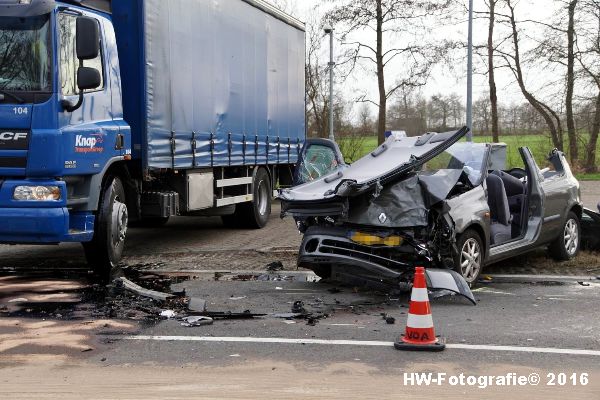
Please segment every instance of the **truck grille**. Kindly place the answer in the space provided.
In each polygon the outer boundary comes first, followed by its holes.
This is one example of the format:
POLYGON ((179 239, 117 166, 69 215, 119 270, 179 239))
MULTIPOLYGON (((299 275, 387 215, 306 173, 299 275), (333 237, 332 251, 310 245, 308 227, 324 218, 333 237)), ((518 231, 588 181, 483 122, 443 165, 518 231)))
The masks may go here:
POLYGON ((0 168, 26 168, 27 164, 27 158, 25 157, 1 157, 0 155, 0 168))

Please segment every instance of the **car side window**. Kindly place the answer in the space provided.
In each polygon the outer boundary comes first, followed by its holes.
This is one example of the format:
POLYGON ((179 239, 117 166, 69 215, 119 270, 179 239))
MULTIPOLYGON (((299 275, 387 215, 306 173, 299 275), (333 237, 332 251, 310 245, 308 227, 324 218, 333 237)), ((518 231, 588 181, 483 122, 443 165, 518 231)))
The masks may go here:
MULTIPOLYGON (((79 67, 79 62, 76 52, 76 24, 77 16, 63 13, 58 14, 59 36, 60 46, 59 55, 60 71, 61 93, 66 96, 79 94, 77 84, 77 71, 79 67)), ((102 57, 102 50, 95 59, 89 60, 84 60, 83 66, 97 69, 100 73, 101 79, 101 85, 97 88, 85 92, 96 91, 104 89, 104 75, 102 57)))

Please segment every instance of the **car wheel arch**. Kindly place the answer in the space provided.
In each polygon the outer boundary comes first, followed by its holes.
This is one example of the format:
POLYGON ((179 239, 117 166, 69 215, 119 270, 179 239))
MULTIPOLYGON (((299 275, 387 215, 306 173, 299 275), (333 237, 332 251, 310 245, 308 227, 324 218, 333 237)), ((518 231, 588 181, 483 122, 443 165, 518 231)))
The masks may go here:
POLYGON ((583 207, 579 204, 575 204, 571 206, 570 206, 568 210, 565 215, 567 215, 570 213, 568 212, 573 212, 579 219, 581 221, 583 214, 583 207))

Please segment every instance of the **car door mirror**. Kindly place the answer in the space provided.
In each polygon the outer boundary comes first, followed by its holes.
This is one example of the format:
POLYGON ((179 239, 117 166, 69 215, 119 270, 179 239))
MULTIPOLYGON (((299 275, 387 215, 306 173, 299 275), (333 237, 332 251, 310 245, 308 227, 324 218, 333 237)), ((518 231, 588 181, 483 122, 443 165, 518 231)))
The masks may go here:
POLYGON ((99 72, 97 69, 88 67, 79 67, 77 73, 77 84, 80 91, 94 89, 98 88, 101 84, 101 77, 99 72))
POLYGON ((87 17, 78 17, 76 23, 76 52, 78 60, 91 60, 98 57, 100 49, 99 26, 97 20, 87 17))
POLYGON ((324 176, 330 175, 335 171, 340 169, 345 164, 340 150, 335 142, 325 139, 308 139, 305 143, 300 155, 299 161, 296 168, 294 176, 294 186, 319 179, 324 176))

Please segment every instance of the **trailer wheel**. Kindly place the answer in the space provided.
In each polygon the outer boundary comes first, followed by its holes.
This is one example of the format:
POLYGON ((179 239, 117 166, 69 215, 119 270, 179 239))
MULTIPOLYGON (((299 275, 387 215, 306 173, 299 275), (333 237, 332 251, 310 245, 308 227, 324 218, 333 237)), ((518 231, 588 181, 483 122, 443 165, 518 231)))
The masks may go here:
POLYGON ((237 204, 235 212, 230 215, 222 216, 222 220, 225 226, 258 229, 263 228, 267 224, 271 214, 272 190, 269 175, 265 169, 260 168, 255 175, 253 183, 253 202, 237 204))
POLYGON ((122 256, 124 248, 128 225, 128 212, 126 204, 125 193, 123 185, 121 181, 118 177, 108 178, 107 183, 103 190, 96 219, 94 236, 91 242, 83 243, 86 259, 89 265, 100 278, 104 280, 108 280, 113 268, 117 266, 122 256))

